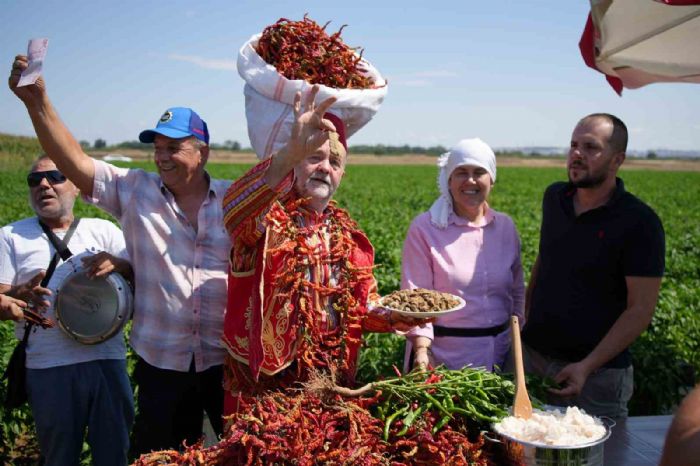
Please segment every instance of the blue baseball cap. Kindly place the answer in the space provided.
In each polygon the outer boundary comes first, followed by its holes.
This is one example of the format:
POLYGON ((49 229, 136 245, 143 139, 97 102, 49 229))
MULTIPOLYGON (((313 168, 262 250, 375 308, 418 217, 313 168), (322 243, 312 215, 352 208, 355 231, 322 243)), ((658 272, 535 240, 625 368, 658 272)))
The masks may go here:
POLYGON ((157 124, 156 128, 142 131, 139 136, 139 140, 144 143, 153 143, 156 134, 160 134, 167 137, 177 139, 193 136, 202 141, 209 144, 209 134, 206 122, 200 118, 198 114, 192 109, 184 107, 174 107, 166 110, 160 118, 157 124))

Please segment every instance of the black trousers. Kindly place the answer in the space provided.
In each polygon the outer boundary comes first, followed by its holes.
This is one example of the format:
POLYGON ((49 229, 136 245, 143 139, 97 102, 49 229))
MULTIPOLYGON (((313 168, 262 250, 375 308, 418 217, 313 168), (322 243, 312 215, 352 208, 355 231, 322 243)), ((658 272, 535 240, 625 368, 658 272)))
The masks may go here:
POLYGON ((195 372, 193 361, 188 372, 182 372, 156 368, 139 357, 134 372, 134 379, 138 387, 137 413, 132 435, 130 457, 135 458, 142 454, 157 450, 172 449, 181 449, 184 440, 189 446, 202 438, 203 415, 205 410, 217 436, 221 436, 223 429, 222 417, 223 407, 222 366, 215 366, 199 373, 195 372))

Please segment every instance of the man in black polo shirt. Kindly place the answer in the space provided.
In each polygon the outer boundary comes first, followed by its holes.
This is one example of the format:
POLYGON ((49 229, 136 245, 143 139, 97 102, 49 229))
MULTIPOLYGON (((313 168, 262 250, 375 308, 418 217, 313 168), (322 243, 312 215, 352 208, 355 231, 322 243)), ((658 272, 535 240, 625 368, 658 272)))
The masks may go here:
POLYGON ((532 271, 526 298, 526 324, 523 330, 524 354, 526 371, 553 377, 562 387, 552 392, 551 404, 580 406, 590 414, 620 418, 627 416, 627 404, 632 394, 633 372, 628 348, 650 323, 655 309, 664 268, 665 239, 662 224, 652 209, 624 189, 623 181, 615 175, 625 159, 627 130, 623 122, 610 114, 592 114, 582 119, 574 129, 567 161, 569 183, 558 182, 548 187, 544 195, 539 254, 532 271))

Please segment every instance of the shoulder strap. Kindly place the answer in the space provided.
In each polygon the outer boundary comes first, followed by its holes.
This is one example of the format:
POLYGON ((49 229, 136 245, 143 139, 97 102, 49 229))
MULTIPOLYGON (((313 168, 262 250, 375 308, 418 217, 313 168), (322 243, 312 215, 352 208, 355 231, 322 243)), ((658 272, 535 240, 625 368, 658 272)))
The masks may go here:
MULTIPOLYGON (((56 249, 56 252, 53 256, 47 269, 46 275, 42 280, 40 284, 42 287, 46 287, 58 263, 60 256, 64 261, 72 256, 72 252, 68 248, 68 244, 73 234, 79 223, 80 218, 76 217, 70 226, 63 239, 60 239, 45 223, 40 220, 38 220, 42 229, 56 249)), ((31 330, 33 326, 32 322, 25 325, 25 331, 23 337, 23 341, 26 345, 31 330)))
POLYGON ((52 258, 44 278, 41 283, 41 287, 45 287, 48 283, 58 263, 59 255, 64 261, 72 256, 72 252, 68 249, 68 244, 73 234, 79 223, 80 218, 75 218, 65 235, 63 239, 59 238, 45 223, 40 220, 38 221, 42 229, 56 249, 56 252, 52 258))
POLYGON ((45 223, 40 220, 39 221, 40 226, 55 248, 57 253, 65 262, 72 254, 67 245, 81 218, 75 218, 63 239, 60 239, 45 223))

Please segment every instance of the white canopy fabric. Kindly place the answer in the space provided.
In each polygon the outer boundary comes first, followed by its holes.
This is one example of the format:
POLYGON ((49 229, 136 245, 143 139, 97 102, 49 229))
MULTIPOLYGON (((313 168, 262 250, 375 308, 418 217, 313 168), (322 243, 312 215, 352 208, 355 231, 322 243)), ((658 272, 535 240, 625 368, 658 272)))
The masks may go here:
POLYGON ((654 82, 687 82, 700 83, 700 0, 590 0, 591 12, 579 44, 583 58, 587 65, 605 74, 612 87, 621 95, 623 88, 634 89, 654 82))

